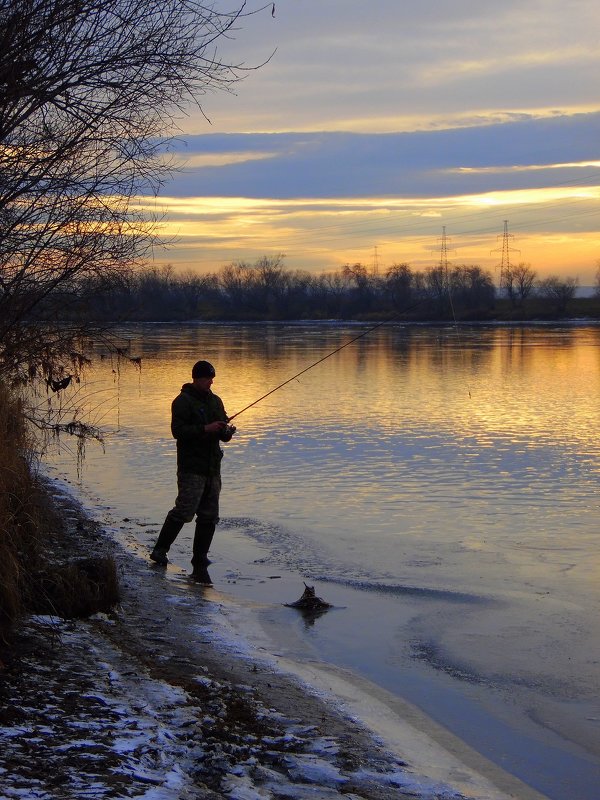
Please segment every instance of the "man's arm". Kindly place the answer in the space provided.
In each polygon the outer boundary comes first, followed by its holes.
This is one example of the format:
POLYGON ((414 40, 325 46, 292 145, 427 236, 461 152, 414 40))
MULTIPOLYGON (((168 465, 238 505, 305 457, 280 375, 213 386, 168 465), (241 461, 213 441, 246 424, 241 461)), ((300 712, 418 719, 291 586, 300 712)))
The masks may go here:
POLYGON ((219 438, 222 442, 226 443, 230 441, 236 431, 236 427, 228 424, 228 417, 225 411, 224 406, 222 402, 219 397, 219 409, 221 418, 225 421, 219 432, 219 438))
POLYGON ((171 431, 174 438, 183 441, 196 441, 203 438, 207 435, 204 425, 193 421, 191 406, 187 401, 183 395, 179 395, 172 403, 171 431))
MULTIPOLYGON (((204 424, 193 421, 192 409, 190 404, 183 395, 179 395, 172 403, 172 408, 171 431, 174 438, 181 441, 199 441, 215 435, 220 437, 227 427, 226 421, 215 421, 204 424)), ((223 409, 223 415, 226 420, 225 414, 223 409)))

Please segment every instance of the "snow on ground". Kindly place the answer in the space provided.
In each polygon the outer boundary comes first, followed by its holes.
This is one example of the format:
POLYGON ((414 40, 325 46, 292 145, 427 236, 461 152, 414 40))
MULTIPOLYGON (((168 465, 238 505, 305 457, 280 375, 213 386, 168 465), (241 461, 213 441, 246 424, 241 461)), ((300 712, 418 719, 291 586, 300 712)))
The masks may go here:
POLYGON ((379 755, 380 763, 360 764, 336 736, 330 736, 311 725, 263 705, 248 684, 227 684, 208 676, 201 667, 191 668, 187 688, 152 676, 146 667, 117 648, 101 633, 114 623, 102 614, 89 622, 66 622, 50 617, 33 617, 21 634, 22 658, 19 670, 8 669, 3 676, 0 720, 0 785, 2 798, 38 798, 42 800, 133 797, 148 800, 227 797, 236 800, 264 800, 268 798, 403 798, 408 797, 459 798, 453 791, 416 786, 399 763, 379 755))
MULTIPOLYGON (((419 778, 365 728, 338 705, 286 673, 227 634, 226 614, 221 605, 187 582, 149 567, 147 561, 113 543, 123 594, 120 606, 111 615, 99 614, 89 620, 65 621, 53 617, 31 616, 18 635, 10 659, 0 667, 0 799, 55 800, 138 798, 145 800, 276 800, 309 798, 359 800, 460 800, 464 797, 453 788, 419 778)), ((65 535, 76 537, 65 549, 97 550, 100 530, 66 495, 56 495, 55 502, 64 503, 65 535)))

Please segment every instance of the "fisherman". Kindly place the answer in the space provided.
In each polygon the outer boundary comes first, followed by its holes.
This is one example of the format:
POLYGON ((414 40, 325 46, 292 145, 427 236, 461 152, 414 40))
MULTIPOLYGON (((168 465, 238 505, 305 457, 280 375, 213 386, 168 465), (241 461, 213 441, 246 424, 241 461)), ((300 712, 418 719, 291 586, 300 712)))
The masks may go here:
POLYGON ((178 492, 175 505, 168 513, 150 557, 158 565, 165 566, 168 562, 167 553, 185 523, 191 522, 196 515, 192 561, 193 569, 190 577, 197 582, 210 583, 207 570, 209 564, 208 553, 219 518, 219 499, 221 488, 220 463, 223 456, 220 443, 230 441, 236 430, 235 426, 230 425, 221 399, 210 390, 215 376, 215 369, 208 361, 200 360, 192 367, 192 383, 185 383, 172 404, 171 432, 177 443, 177 478, 178 492))

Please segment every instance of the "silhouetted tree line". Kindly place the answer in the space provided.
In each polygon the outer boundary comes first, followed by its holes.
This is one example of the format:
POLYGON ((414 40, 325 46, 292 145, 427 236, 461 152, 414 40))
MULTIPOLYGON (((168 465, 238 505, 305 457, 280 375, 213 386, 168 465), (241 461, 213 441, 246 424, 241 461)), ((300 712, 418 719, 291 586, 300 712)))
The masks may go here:
POLYGON ((193 272, 176 273, 171 266, 144 268, 115 285, 94 287, 96 279, 92 277, 84 295, 86 301, 78 306, 77 313, 96 320, 151 321, 191 320, 383 319, 395 317, 412 320, 461 320, 492 319, 500 315, 522 314, 528 304, 539 316, 564 315, 574 297, 578 281, 552 278, 537 282, 535 272, 527 265, 519 265, 504 271, 500 288, 496 288, 491 274, 478 266, 437 266, 421 271, 414 270, 406 263, 395 264, 381 275, 374 274, 360 263, 345 266, 336 272, 315 274, 300 270, 287 270, 284 266, 284 256, 261 257, 255 263, 235 262, 214 273, 200 275, 193 272))

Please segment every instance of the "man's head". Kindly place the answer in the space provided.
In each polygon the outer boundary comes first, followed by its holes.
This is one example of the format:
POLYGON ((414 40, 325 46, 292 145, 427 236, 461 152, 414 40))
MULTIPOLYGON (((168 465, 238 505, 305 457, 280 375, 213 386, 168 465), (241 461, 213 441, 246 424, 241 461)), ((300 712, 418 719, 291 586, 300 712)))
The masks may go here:
POLYGON ((192 372, 192 379, 196 378, 209 377, 214 378, 216 374, 214 367, 208 361, 200 360, 193 365, 192 372))
POLYGON ((192 378, 195 386, 205 390, 209 389, 216 374, 214 367, 208 361, 200 360, 193 365, 192 372, 192 378))

